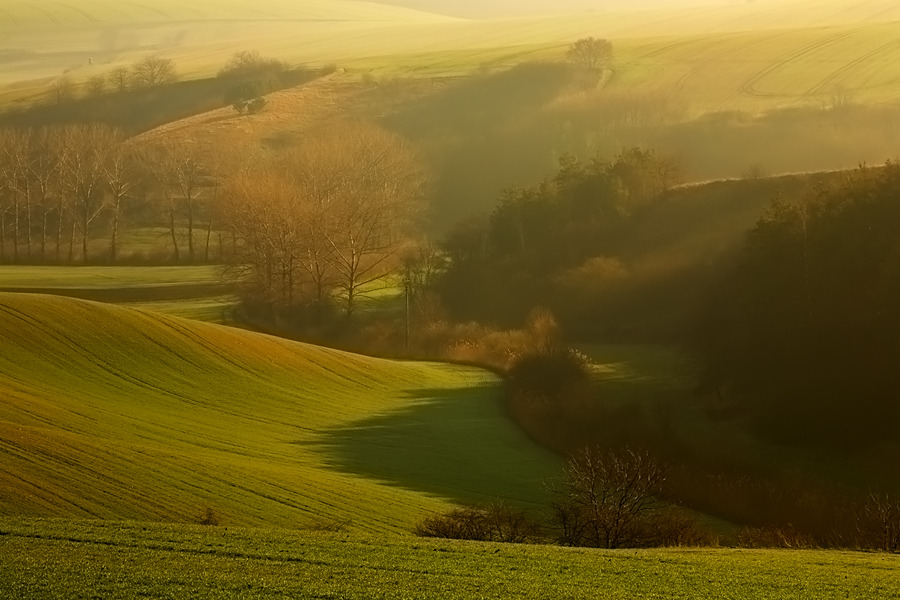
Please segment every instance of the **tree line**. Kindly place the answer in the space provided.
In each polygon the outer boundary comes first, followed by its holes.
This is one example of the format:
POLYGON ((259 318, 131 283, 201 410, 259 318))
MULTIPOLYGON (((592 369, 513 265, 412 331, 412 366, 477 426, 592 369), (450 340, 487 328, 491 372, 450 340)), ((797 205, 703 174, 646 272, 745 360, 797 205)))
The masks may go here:
POLYGON ((709 295, 694 328, 694 346, 706 362, 706 385, 728 403, 749 415, 759 430, 782 439, 813 441, 831 446, 852 446, 886 437, 897 439, 896 419, 900 409, 892 397, 900 382, 896 367, 900 354, 900 224, 900 165, 890 163, 880 168, 863 167, 837 182, 820 186, 796 201, 776 200, 747 237, 738 259, 709 295))
POLYGON ((211 224, 207 202, 211 199, 210 170, 203 165, 197 148, 188 142, 169 142, 150 147, 139 147, 127 140, 121 131, 104 125, 72 125, 34 129, 0 129, 0 262, 73 264, 94 262, 117 263, 121 258, 123 232, 129 227, 150 227, 161 225, 168 230, 170 255, 163 260, 182 261, 209 260, 211 224), (202 249, 197 246, 201 213, 205 218, 206 239, 202 249), (93 240, 106 236, 105 249, 97 249, 93 240))
POLYGON ((48 85, 45 93, 33 104, 5 108, 0 114, 0 126, 37 128, 49 126, 102 123, 133 135, 172 121, 220 107, 231 105, 242 110, 259 111, 264 105, 264 94, 302 84, 329 72, 333 67, 317 69, 288 65, 280 61, 261 57, 254 51, 239 51, 227 62, 214 78, 184 79, 179 76, 177 65, 172 59, 156 55, 145 56, 130 65, 121 65, 104 72, 97 72, 80 83, 67 74, 60 75, 48 85))
POLYGON ((310 134, 305 142, 280 154, 251 157, 224 182, 224 214, 234 238, 232 262, 245 286, 245 305, 314 327, 322 324, 325 316, 336 308, 349 318, 359 309, 360 298, 391 283, 383 280, 399 266, 403 247, 424 209, 425 173, 421 161, 402 138, 374 126, 356 123, 324 129, 310 134))
POLYGON ((682 168, 677 158, 664 155, 648 148, 633 147, 624 149, 610 160, 598 155, 586 161, 567 154, 561 157, 557 173, 533 186, 507 188, 489 215, 461 222, 446 235, 443 244, 450 260, 449 268, 436 286, 450 314, 457 318, 499 323, 508 326, 521 322, 534 306, 548 306, 563 315, 575 295, 566 285, 575 279, 581 292, 594 279, 614 276, 622 267, 610 256, 617 233, 629 220, 660 198, 665 191, 682 181, 682 168))

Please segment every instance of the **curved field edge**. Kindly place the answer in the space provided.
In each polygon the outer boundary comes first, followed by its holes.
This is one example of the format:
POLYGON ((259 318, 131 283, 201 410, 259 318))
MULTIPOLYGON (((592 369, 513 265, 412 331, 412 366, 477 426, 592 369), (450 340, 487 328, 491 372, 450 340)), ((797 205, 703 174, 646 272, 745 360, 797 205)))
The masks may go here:
POLYGON ((556 472, 557 461, 534 446, 501 415, 496 377, 480 369, 440 364, 382 360, 149 312, 53 296, 0 292, 0 515, 191 522, 212 508, 223 525, 302 527, 342 525, 369 531, 403 531, 427 513, 448 508, 447 502, 507 497, 524 504, 542 502, 540 481, 556 472))
POLYGON ((90 597, 117 598, 232 598, 400 598, 485 599, 504 598, 717 599, 818 598, 887 599, 900 597, 900 555, 827 551, 778 551, 718 549, 598 550, 418 539, 407 536, 369 536, 357 534, 85 521, 0 519, 0 586, 14 597, 51 598, 90 597))

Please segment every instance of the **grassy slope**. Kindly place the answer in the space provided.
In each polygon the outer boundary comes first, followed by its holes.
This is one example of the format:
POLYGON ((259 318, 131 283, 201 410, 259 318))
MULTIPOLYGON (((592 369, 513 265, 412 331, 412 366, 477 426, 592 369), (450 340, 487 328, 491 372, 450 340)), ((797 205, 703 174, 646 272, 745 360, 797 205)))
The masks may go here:
POLYGON ((118 307, 47 296, 0 293, 0 515, 124 518, 169 521, 195 521, 207 506, 217 510, 226 524, 293 526, 346 521, 363 530, 405 529, 427 512, 446 507, 442 499, 471 500, 502 496, 526 503, 542 501, 540 481, 556 472, 555 460, 535 448, 500 416, 494 378, 480 370, 436 364, 393 362, 352 355, 227 328, 118 307))
POLYGON ((501 598, 718 599, 900 599, 900 557, 894 555, 807 551, 680 550, 602 551, 540 546, 504 545, 321 533, 130 524, 89 523, 73 521, 14 521, 0 519, 0 586, 14 597, 45 598, 99 597, 108 598, 397 598, 486 599, 501 598))
POLYGON ((86 266, 38 266, 0 265, 0 291, 13 291, 60 295, 125 305, 208 322, 228 323, 237 300, 232 288, 223 282, 220 265, 147 267, 86 266))

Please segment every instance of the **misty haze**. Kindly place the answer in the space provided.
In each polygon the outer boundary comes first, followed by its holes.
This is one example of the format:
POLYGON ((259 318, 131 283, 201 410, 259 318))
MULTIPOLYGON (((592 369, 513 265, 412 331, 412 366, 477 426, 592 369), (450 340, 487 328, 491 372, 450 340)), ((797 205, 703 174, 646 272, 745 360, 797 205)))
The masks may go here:
POLYGON ((900 4, 886 0, 238 0, 132 3, 109 0, 5 0, 0 7, 0 589, 11 598, 785 598, 894 598, 900 588, 900 370, 900 4))

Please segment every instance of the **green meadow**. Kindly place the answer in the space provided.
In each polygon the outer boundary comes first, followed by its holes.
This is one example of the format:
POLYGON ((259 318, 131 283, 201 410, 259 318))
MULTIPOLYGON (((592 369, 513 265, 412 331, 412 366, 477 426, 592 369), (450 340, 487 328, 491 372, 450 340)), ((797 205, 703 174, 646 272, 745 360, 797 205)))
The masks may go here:
POLYGON ((107 598, 331 598, 350 599, 393 598, 490 599, 599 598, 622 599, 858 599, 863 600, 900 598, 900 558, 894 555, 812 551, 770 551, 715 549, 676 549, 612 551, 419 539, 399 536, 379 537, 342 533, 149 524, 143 523, 0 519, 0 586, 13 597, 46 598, 102 597, 107 598))
POLYGON ((297 343, 240 330, 121 307, 52 296, 0 293, 0 463, 0 515, 196 522, 211 509, 224 524, 281 527, 335 526, 365 531, 407 531, 424 515, 450 507, 449 502, 489 501, 501 497, 527 508, 538 509, 547 501, 543 482, 557 475, 558 460, 538 448, 502 416, 496 377, 480 369, 431 363, 385 361, 297 343))
POLYGON ((220 265, 127 267, 123 266, 58 266, 2 265, 0 269, 0 291, 51 294, 111 303, 209 322, 228 323, 232 321, 231 315, 238 300, 232 285, 224 284, 220 265))

